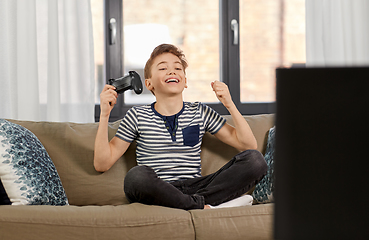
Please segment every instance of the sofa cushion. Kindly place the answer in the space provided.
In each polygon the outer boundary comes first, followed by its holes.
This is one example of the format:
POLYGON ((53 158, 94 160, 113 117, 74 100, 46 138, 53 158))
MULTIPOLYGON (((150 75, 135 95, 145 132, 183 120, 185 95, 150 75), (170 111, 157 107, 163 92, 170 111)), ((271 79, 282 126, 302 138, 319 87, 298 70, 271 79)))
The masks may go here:
POLYGON ((190 210, 192 217, 195 231, 196 239, 238 239, 242 240, 246 239, 250 239, 254 240, 259 239, 273 239, 273 221, 274 203, 262 204, 250 206, 227 208, 203 210, 190 210))
POLYGON ((188 211, 178 209, 155 206, 150 206, 137 203, 114 206, 85 206, 81 207, 69 205, 60 207, 48 206, 4 206, 0 207, 0 239, 10 239, 14 240, 23 239, 50 239, 57 240, 106 239, 110 240, 121 239, 140 239, 144 240, 155 239, 181 239, 185 240, 190 239, 195 239, 195 235, 191 215, 188 211))
MULTIPOLYGON (((103 173, 97 172, 94 168, 94 145, 96 134, 98 127, 98 123, 82 123, 60 122, 40 122, 30 121, 8 120, 25 127, 34 133, 43 144, 55 165, 68 197, 69 204, 78 206, 93 205, 119 205, 128 203, 123 191, 123 180, 128 170, 136 165, 135 156, 135 143, 132 143, 124 155, 113 165, 111 169, 103 173)), ((110 140, 114 136, 118 128, 120 121, 109 123, 108 131, 110 140)))
POLYGON ((63 187, 56 169, 47 152, 41 143, 33 133, 23 127, 0 118, 0 178, 1 182, 0 197, 1 205, 7 204, 18 205, 67 205, 68 201, 63 187))
POLYGON ((266 175, 255 187, 255 189, 252 195, 257 203, 269 203, 274 201, 273 195, 274 189, 274 166, 275 132, 275 127, 272 127, 269 131, 266 151, 265 156, 264 156, 268 166, 268 170, 266 175))
MULTIPOLYGON (((219 169, 231 159, 240 151, 222 142, 213 135, 206 133, 203 139, 201 156, 202 162, 202 175, 207 175, 213 173, 219 169)), ((274 114, 262 114, 258 115, 243 116, 248 123, 257 141, 258 146, 257 150, 264 154, 266 150, 267 140, 267 133, 270 128, 274 126, 274 114)), ((233 118, 229 115, 222 116, 227 120, 227 123, 234 126, 233 118)))

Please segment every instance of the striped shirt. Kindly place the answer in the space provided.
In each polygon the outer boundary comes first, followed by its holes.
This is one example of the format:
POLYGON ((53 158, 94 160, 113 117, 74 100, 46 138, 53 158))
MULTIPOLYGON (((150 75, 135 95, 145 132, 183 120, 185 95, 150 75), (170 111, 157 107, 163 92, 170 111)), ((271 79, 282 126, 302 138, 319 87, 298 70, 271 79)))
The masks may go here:
POLYGON ((226 121, 219 114, 209 107, 198 102, 192 103, 188 102, 184 102, 182 110, 175 116, 175 127, 170 127, 165 116, 160 115, 154 108, 154 104, 135 107, 130 109, 120 123, 116 136, 128 142, 136 141, 137 145, 136 152, 137 165, 145 165, 151 167, 157 174, 162 179, 168 182, 187 179, 201 176, 201 160, 200 156, 202 139, 206 131, 212 134, 217 133, 226 121))

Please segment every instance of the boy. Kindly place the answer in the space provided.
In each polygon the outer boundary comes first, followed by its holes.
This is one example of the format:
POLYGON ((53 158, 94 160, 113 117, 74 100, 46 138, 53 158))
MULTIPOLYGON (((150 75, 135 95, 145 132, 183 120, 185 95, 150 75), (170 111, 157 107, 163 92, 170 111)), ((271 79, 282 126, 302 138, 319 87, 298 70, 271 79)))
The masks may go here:
POLYGON ((145 86, 156 96, 156 101, 150 105, 131 108, 121 122, 115 137, 109 143, 108 138, 108 119, 111 111, 116 103, 117 95, 113 86, 106 85, 101 94, 101 110, 99 126, 95 142, 94 166, 96 170, 102 172, 107 171, 125 152, 132 141, 136 140, 137 145, 136 154, 138 166, 131 169, 127 174, 124 181, 124 189, 127 199, 131 202, 185 209, 206 209, 216 205, 223 206, 240 206, 250 204, 250 196, 244 194, 263 178, 267 170, 267 166, 262 154, 255 150, 257 146, 256 140, 248 124, 237 109, 232 100, 228 88, 224 83, 217 81, 212 82, 211 87, 222 104, 227 108, 233 119, 235 127, 229 126, 222 117, 209 107, 198 102, 190 103, 183 101, 182 92, 187 86, 185 71, 187 64, 184 54, 175 46, 168 44, 162 44, 155 48, 145 66, 145 86), (207 130, 220 140, 242 151, 218 171, 207 176, 201 176, 201 167, 200 150, 202 138, 207 130))

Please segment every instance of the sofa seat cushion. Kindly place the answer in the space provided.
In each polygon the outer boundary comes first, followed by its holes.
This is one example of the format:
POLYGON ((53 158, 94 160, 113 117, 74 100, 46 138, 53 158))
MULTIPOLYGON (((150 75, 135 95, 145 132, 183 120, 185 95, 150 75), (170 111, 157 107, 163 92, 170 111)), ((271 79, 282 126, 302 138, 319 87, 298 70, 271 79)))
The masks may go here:
POLYGON ((0 205, 10 204, 17 205, 67 205, 68 201, 57 171, 53 163, 43 145, 33 133, 27 129, 19 125, 15 124, 3 119, 0 119, 0 201, 0 205))
POLYGON ((190 210, 193 220, 195 229, 196 239, 238 239, 242 240, 249 239, 255 240, 260 239, 273 239, 273 218, 274 206, 273 202, 268 204, 262 204, 250 206, 218 209, 200 210, 190 210))
POLYGON ((74 206, 60 206, 56 207, 46 206, 0 206, 0 222, 1 230, 0 235, 1 239, 52 239, 56 240, 61 239, 77 240, 84 239, 161 239, 195 239, 194 231, 190 213, 187 211, 156 206, 151 206, 135 203, 134 204, 114 206, 86 206, 82 207, 74 206), (16 231, 17 235, 13 235, 16 231))

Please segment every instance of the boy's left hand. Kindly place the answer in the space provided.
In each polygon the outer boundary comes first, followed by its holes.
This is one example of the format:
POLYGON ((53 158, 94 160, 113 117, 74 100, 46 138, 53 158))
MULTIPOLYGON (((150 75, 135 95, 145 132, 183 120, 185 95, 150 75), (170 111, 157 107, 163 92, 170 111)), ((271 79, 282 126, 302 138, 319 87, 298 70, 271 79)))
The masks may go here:
POLYGON ((231 107, 233 103, 228 87, 225 83, 219 81, 215 81, 211 83, 212 88, 220 102, 227 108, 231 107))

